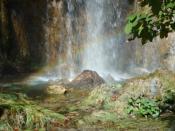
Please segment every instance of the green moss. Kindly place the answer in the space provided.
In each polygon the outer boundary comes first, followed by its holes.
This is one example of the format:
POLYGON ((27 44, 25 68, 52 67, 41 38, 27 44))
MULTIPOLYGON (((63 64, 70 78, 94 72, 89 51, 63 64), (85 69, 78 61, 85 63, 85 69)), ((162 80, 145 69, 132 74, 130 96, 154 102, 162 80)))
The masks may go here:
POLYGON ((83 129, 96 129, 108 131, 120 131, 118 130, 131 131, 148 130, 157 130, 161 131, 168 130, 168 121, 163 121, 152 119, 139 118, 135 119, 133 118, 117 119, 117 115, 114 113, 105 112, 99 111, 100 112, 93 113, 93 115, 88 116, 83 119, 85 120, 79 120, 78 125, 79 127, 83 127, 83 129))
POLYGON ((6 94, 0 94, 0 109, 2 113, 1 115, 0 122, 0 129, 7 130, 11 130, 14 128, 23 129, 31 129, 38 128, 36 129, 42 128, 46 128, 46 129, 50 128, 51 124, 49 123, 55 122, 62 123, 64 120, 64 116, 60 114, 56 113, 52 111, 41 107, 37 105, 38 104, 33 102, 29 100, 28 100, 26 96, 21 94, 16 94, 12 95, 6 94))
POLYGON ((89 97, 82 102, 82 103, 85 107, 88 106, 95 106, 95 108, 100 109, 105 109, 105 110, 109 109, 114 108, 114 104, 115 103, 111 102, 111 97, 113 96, 113 92, 118 91, 116 90, 119 90, 114 87, 106 85, 102 85, 102 86, 97 87, 90 93, 89 97))
POLYGON ((117 120, 117 114, 113 112, 98 111, 97 112, 93 112, 92 115, 90 115, 83 118, 87 121, 85 122, 91 123, 95 122, 95 123, 99 121, 104 122, 116 122, 117 120))

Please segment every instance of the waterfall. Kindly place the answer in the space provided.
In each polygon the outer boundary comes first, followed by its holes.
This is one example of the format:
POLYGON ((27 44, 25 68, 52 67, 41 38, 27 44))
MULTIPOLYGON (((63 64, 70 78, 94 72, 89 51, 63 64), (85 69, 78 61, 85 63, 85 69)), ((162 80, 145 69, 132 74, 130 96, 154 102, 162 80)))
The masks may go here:
POLYGON ((59 1, 53 0, 48 6, 48 21, 46 27, 46 44, 48 47, 48 54, 49 64, 56 60, 55 66, 47 72, 49 79, 55 78, 68 78, 72 79, 74 77, 83 70, 93 70, 103 76, 111 75, 117 79, 121 79, 117 77, 122 77, 121 72, 126 69, 130 62, 130 55, 127 50, 125 42, 125 36, 123 32, 123 28, 125 23, 125 19, 127 14, 129 5, 127 1, 117 0, 73 0, 59 1))
POLYGON ((105 19, 104 12, 104 6, 105 0, 88 0, 86 4, 87 22, 86 28, 87 32, 87 38, 85 42, 86 46, 85 47, 83 59, 83 68, 85 69, 89 69, 94 70, 102 74, 105 69, 106 61, 104 55, 105 57, 105 51, 103 42, 104 42, 103 38, 104 26, 105 19))
POLYGON ((85 42, 85 49, 83 53, 83 69, 89 69, 97 71, 97 72, 103 76, 109 74, 115 77, 115 76, 119 70, 120 70, 118 66, 119 64, 123 64, 122 62, 118 63, 120 58, 118 57, 122 57, 123 53, 120 54, 120 47, 124 46, 125 41, 124 40, 124 35, 122 29, 124 22, 125 17, 124 11, 127 11, 121 8, 122 6, 127 8, 127 3, 125 0, 124 2, 120 0, 107 0, 109 1, 103 0, 87 0, 86 3, 86 8, 87 22, 86 24, 87 38, 85 42))
POLYGON ((128 1, 118 0, 54 0, 49 2, 47 12, 48 15, 46 27, 46 40, 48 61, 48 65, 52 65, 50 69, 46 68, 46 73, 43 75, 49 80, 54 78, 59 79, 72 79, 78 74, 84 70, 93 70, 100 74, 103 77, 111 76, 118 80, 125 79, 131 76, 139 75, 145 73, 151 72, 160 67, 167 65, 173 68, 175 64, 171 62, 172 57, 175 59, 173 54, 173 56, 166 58, 167 64, 162 63, 162 59, 164 62, 164 57, 168 51, 172 54, 174 48, 172 46, 168 46, 172 43, 171 38, 167 40, 160 40, 158 39, 151 43, 149 43, 144 46, 140 44, 139 39, 131 42, 126 42, 127 38, 123 30, 126 22, 126 18, 130 10, 135 5, 130 5, 128 1), (164 43, 170 43, 165 45, 164 43))
POLYGON ((67 37, 67 42, 66 40, 67 46, 67 50, 66 55, 67 53, 66 58, 66 64, 70 66, 68 70, 68 77, 71 78, 74 76, 74 67, 73 52, 73 27, 72 29, 73 19, 74 19, 72 15, 73 11, 74 11, 74 7, 71 0, 67 0, 68 11, 66 15, 66 21, 67 37))

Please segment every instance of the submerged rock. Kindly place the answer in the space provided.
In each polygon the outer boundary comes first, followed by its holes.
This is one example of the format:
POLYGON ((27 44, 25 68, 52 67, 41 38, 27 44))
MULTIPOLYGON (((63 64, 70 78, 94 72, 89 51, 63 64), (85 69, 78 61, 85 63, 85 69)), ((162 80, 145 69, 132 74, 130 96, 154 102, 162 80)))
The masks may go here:
POLYGON ((54 95, 59 95, 67 93, 68 90, 63 86, 65 85, 51 85, 46 88, 46 93, 49 94, 54 94, 52 95, 56 94, 54 95))
POLYGON ((85 70, 80 74, 72 81, 71 81, 70 85, 73 87, 94 87, 105 83, 104 79, 100 76, 97 74, 97 72, 89 70, 85 70))

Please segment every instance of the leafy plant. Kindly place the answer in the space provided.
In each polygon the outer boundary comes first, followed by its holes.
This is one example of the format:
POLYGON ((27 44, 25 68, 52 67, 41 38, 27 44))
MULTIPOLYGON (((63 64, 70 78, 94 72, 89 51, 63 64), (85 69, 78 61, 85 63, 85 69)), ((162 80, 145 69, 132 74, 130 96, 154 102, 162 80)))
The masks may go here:
POLYGON ((136 38, 140 38, 142 42, 142 44, 144 44, 148 41, 152 41, 154 37, 160 36, 160 38, 164 38, 167 37, 169 32, 171 32, 175 31, 175 1, 173 0, 166 0, 162 1, 158 0, 140 0, 142 1, 138 4, 143 8, 140 8, 144 10, 144 8, 142 7, 149 6, 149 10, 147 11, 142 12, 138 11, 128 17, 127 24, 125 28, 125 32, 129 35, 129 40, 133 40, 136 38))
POLYGON ((165 93, 164 100, 163 99, 164 103, 174 104, 175 102, 175 91, 171 90, 167 90, 165 93))
POLYGON ((163 112, 168 111, 175 112, 175 91, 173 90, 166 90, 164 94, 163 98, 160 102, 160 106, 163 112))
POLYGON ((159 116, 161 111, 157 103, 154 101, 150 99, 143 97, 140 97, 136 98, 130 98, 128 101, 128 106, 126 110, 128 114, 136 115, 140 115, 146 117, 157 117, 159 116))

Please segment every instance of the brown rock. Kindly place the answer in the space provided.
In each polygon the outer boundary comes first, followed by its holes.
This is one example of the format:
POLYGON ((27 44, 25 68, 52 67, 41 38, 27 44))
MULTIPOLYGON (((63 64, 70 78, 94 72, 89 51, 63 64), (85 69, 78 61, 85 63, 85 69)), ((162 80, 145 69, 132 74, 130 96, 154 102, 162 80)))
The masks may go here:
POLYGON ((89 70, 85 70, 75 78, 70 84, 72 87, 92 87, 100 85, 105 83, 104 79, 100 76, 97 74, 97 72, 89 70))

